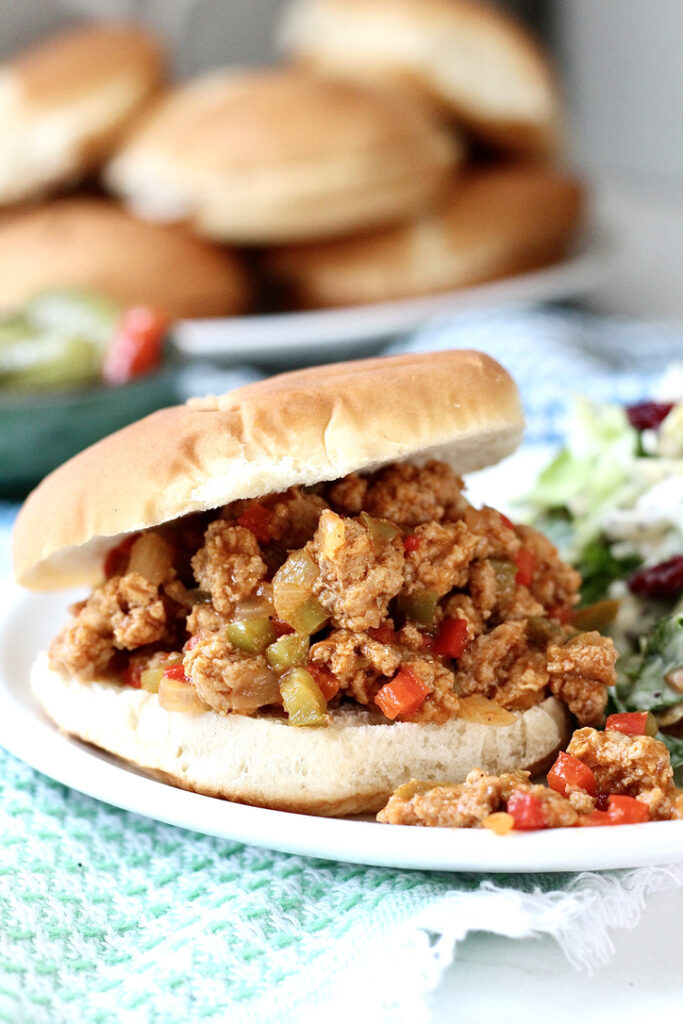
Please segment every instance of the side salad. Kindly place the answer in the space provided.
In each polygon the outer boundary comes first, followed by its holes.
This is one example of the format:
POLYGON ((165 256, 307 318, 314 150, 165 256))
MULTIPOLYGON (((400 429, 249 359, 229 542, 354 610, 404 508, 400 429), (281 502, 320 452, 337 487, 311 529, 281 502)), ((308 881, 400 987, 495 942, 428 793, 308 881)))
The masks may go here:
POLYGON ((148 307, 123 308, 102 294, 78 289, 57 289, 38 293, 19 310, 0 317, 0 394, 83 387, 94 384, 120 385, 156 368, 162 360, 162 347, 167 328, 166 319, 158 312, 148 307))
POLYGON ((647 402, 626 408, 614 405, 596 405, 582 398, 576 404, 569 427, 567 443, 539 477, 527 500, 526 512, 531 521, 554 540, 564 557, 577 567, 583 579, 581 606, 575 611, 575 623, 585 628, 602 629, 613 637, 620 653, 617 688, 611 699, 617 711, 652 711, 676 768, 683 766, 683 401, 647 402))

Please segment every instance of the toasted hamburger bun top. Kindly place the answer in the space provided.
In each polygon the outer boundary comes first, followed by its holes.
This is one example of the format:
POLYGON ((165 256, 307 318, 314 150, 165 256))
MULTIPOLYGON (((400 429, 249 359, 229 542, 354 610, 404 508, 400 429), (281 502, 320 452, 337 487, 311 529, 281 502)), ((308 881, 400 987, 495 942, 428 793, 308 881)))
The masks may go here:
POLYGON ((159 220, 188 219, 199 233, 215 238, 249 244, 328 236, 353 231, 363 225, 394 222, 423 209, 438 194, 461 155, 459 147, 424 109, 385 90, 319 78, 286 68, 263 71, 227 71, 213 73, 178 89, 156 107, 131 135, 105 172, 109 185, 140 213, 159 220))
POLYGON ((171 318, 227 315, 244 311, 248 303, 248 288, 244 272, 233 254, 198 240, 179 227, 154 225, 138 220, 110 201, 73 197, 6 214, 0 221, 0 313, 13 311, 42 289, 78 286, 98 290, 124 305, 147 304, 158 308, 171 318))
POLYGON ((18 515, 13 537, 14 566, 18 581, 35 589, 57 588, 100 579, 103 554, 124 535, 194 512, 221 506, 234 500, 279 492, 295 484, 309 485, 398 460, 442 458, 464 473, 495 462, 513 450, 521 438, 523 419, 517 387, 500 365, 483 354, 462 350, 348 362, 287 373, 238 389, 218 398, 205 398, 157 412, 90 447, 49 475, 29 497, 18 515))
POLYGON ((0 156, 0 203, 16 201, 79 177, 107 153, 116 134, 160 84, 163 74, 161 53, 156 40, 142 28, 118 24, 90 24, 63 33, 44 42, 0 67, 0 128, 3 140, 0 156))
POLYGON ((320 308, 392 300, 464 287, 544 266, 564 256, 581 226, 582 190, 574 178, 553 169, 528 165, 512 165, 473 170, 454 183, 445 202, 433 210, 405 224, 331 242, 270 249, 263 256, 264 267, 297 308, 320 308))
POLYGON ((387 78, 408 83, 445 108, 487 142, 513 152, 547 153, 553 150, 558 142, 559 104, 557 90, 545 55, 523 27, 496 7, 467 0, 294 0, 286 12, 281 31, 283 49, 290 55, 319 70, 365 80, 387 78))

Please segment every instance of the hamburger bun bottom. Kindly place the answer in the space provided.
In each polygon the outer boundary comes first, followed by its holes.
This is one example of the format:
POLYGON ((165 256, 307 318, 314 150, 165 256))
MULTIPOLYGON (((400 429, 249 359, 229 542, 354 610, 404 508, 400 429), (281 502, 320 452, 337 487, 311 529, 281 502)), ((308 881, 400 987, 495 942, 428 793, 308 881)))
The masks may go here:
POLYGON ((31 675, 32 690, 48 717, 64 732, 103 749, 165 781, 197 793, 278 810, 328 816, 377 812, 398 786, 411 780, 461 782, 474 767, 497 773, 524 768, 534 773, 545 769, 569 737, 569 716, 563 704, 552 697, 514 717, 512 724, 496 726, 457 717, 444 724, 384 723, 362 708, 334 711, 327 729, 295 728, 278 716, 222 716, 212 711, 196 715, 162 710, 155 694, 107 682, 82 683, 50 670, 45 652, 35 660, 31 675))

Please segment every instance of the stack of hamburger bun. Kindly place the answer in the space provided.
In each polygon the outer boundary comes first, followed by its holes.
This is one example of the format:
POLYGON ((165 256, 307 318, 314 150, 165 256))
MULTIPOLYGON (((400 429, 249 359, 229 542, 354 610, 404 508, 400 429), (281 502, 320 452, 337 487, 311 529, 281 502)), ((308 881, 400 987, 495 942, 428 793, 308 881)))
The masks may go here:
POLYGON ((293 0, 280 28, 284 62, 269 69, 221 69, 175 86, 165 83, 161 48, 145 29, 123 25, 91 25, 64 33, 0 68, 0 123, 9 142, 0 166, 0 270, 6 283, 2 307, 18 305, 43 288, 80 285, 107 291, 120 301, 158 303, 172 317, 232 315, 254 309, 254 275, 296 309, 374 302, 444 291, 532 269, 564 257, 582 218, 579 183, 555 166, 561 132, 559 96, 545 56, 522 28, 495 8, 465 0, 293 0))

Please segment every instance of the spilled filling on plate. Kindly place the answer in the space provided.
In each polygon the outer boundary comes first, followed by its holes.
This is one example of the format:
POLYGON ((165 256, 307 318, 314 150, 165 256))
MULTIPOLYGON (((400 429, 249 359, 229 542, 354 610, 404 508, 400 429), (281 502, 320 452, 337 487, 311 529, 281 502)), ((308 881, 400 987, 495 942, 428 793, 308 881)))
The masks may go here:
POLYGON ((580 581, 578 573, 559 558, 556 548, 537 529, 515 524, 493 508, 474 509, 464 497, 462 480, 445 464, 433 461, 422 467, 399 462, 364 476, 353 474, 331 483, 234 503, 129 537, 106 557, 105 581, 72 610, 72 619, 50 646, 51 667, 84 681, 103 680, 156 692, 167 710, 280 714, 295 726, 325 726, 329 711, 343 704, 369 708, 379 721, 443 722, 461 714, 499 725, 553 694, 562 700, 582 725, 601 725, 617 654, 611 641, 573 621, 580 581))
POLYGON ((669 752, 663 742, 653 737, 658 725, 650 712, 610 714, 604 732, 586 726, 575 731, 566 751, 560 752, 547 777, 547 785, 531 784, 528 771, 490 775, 481 770, 470 771, 463 784, 410 782, 398 788, 377 817, 382 823, 459 828, 486 828, 500 835, 513 831, 533 831, 547 828, 618 825, 683 818, 683 793, 675 787, 669 752))

